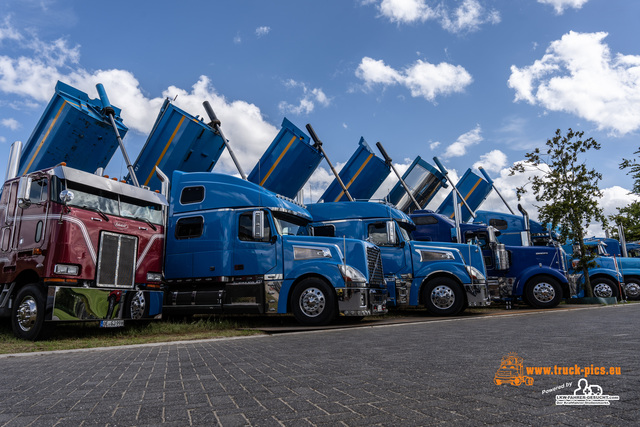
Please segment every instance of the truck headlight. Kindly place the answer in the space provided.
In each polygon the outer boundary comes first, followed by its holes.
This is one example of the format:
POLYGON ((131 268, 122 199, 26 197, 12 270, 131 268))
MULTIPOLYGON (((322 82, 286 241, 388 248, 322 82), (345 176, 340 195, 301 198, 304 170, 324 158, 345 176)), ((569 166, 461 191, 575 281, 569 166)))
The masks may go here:
POLYGON ((294 260, 305 260, 323 258, 332 258, 331 252, 328 248, 316 247, 311 247, 293 246, 294 260))
POLYGON ((338 267, 342 275, 344 280, 347 285, 352 284, 359 284, 366 283, 366 279, 364 275, 358 270, 350 265, 340 264, 338 267))
POLYGON ((161 273, 147 272, 146 279, 149 282, 158 282, 162 281, 162 275, 161 273))
POLYGON ((434 251, 420 250, 421 261, 424 262, 432 261, 455 260, 453 253, 446 251, 434 251))
POLYGON ((472 266, 466 266, 466 269, 469 275, 472 279, 476 281, 483 282, 486 280, 485 276, 476 268, 472 266))
POLYGON ((79 266, 75 265, 61 264, 56 264, 54 267, 54 274, 78 276, 79 272, 79 266))

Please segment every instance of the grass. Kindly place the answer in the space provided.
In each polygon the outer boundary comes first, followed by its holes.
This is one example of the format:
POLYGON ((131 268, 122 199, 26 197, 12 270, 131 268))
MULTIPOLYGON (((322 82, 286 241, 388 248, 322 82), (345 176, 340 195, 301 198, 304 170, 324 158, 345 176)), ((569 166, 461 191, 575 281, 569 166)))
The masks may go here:
MULTIPOLYGON (((174 321, 130 322, 123 328, 99 328, 97 322, 75 323, 59 323, 50 328, 49 338, 34 342, 17 339, 13 334, 9 319, 0 319, 0 354, 5 354, 104 347, 137 344, 241 336, 260 334, 258 330, 250 329, 264 321, 264 317, 239 316, 235 317, 230 316, 220 317, 210 316, 174 321)), ((276 319, 268 321, 276 324, 276 319)))

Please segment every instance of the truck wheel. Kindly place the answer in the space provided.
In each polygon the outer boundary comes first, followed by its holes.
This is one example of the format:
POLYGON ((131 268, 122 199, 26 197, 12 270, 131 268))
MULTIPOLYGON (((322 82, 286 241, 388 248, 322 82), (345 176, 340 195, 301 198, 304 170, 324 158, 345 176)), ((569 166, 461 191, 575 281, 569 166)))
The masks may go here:
POLYGON ((625 291, 626 295, 629 300, 640 300, 640 280, 636 278, 625 278, 625 291))
POLYGON ((143 291, 131 291, 127 292, 125 300, 125 311, 124 318, 127 319, 140 320, 148 317, 149 309, 149 305, 147 300, 143 291))
POLYGON ((461 286, 453 280, 448 278, 441 277, 431 280, 423 289, 422 297, 427 310, 431 314, 441 316, 449 316, 458 314, 462 311, 464 304, 464 295, 461 286))
POLYGON ((558 282, 554 278, 542 276, 530 279, 525 288, 525 299, 528 304, 535 308, 552 308, 557 306, 562 298, 562 289, 558 282))
POLYGON ((598 278, 591 281, 591 284, 594 297, 607 298, 614 297, 618 298, 618 286, 610 279, 604 277, 598 278))
POLYGON ((20 289, 16 296, 11 312, 11 316, 12 330, 17 338, 34 341, 45 338, 47 330, 44 323, 46 298, 43 292, 37 284, 29 284, 20 289))
POLYGON ((309 278, 304 280, 295 287, 292 296, 292 310, 295 317, 298 322, 304 325, 311 325, 316 326, 325 325, 331 322, 336 316, 336 300, 332 288, 323 281, 316 278, 309 278))

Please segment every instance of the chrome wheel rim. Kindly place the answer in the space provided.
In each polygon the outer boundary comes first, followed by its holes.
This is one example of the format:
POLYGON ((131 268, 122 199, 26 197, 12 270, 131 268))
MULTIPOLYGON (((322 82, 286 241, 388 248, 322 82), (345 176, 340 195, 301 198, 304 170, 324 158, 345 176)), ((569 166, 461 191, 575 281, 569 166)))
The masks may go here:
POLYGON ((299 301, 299 305, 301 310, 306 316, 311 317, 316 317, 320 315, 324 310, 326 303, 325 296, 322 291, 315 287, 311 287, 304 290, 300 297, 299 301))
POLYGON ((144 295, 142 291, 137 291, 131 301, 130 305, 131 319, 143 319, 146 306, 146 301, 144 295))
POLYGON ((607 298, 612 297, 613 295, 613 291, 611 287, 607 284, 605 283, 599 283, 594 286, 593 291, 593 292, 596 297, 607 298))
POLYGON ((30 296, 26 296, 20 303, 19 307, 18 307, 16 316, 18 325, 22 331, 29 332, 34 326, 37 320, 38 313, 37 304, 34 297, 30 296))
POLYGON ((450 287, 446 286, 437 286, 432 290, 430 298, 432 303, 436 308, 444 310, 449 308, 454 305, 455 299, 455 295, 453 291, 450 287))
POLYGON ((640 294, 640 285, 639 285, 635 283, 628 283, 625 287, 625 291, 627 295, 627 297, 632 298, 637 298, 640 294))
POLYGON ((551 284, 544 282, 535 285, 533 289, 533 295, 536 300, 540 302, 545 303, 552 301, 555 297, 555 289, 551 284))

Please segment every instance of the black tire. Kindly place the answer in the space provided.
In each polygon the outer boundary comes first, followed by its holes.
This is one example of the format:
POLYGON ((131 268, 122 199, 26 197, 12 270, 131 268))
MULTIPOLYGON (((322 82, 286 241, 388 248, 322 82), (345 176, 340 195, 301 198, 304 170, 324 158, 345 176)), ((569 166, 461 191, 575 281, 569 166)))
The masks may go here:
POLYGON ((314 278, 308 278, 299 283, 292 292, 291 308, 296 319, 300 324, 314 326, 326 325, 335 319, 337 313, 335 292, 327 283, 320 279, 314 278))
POLYGON ((560 302, 562 298, 562 289, 558 281, 551 277, 547 276, 537 276, 529 279, 525 287, 523 298, 528 304, 535 308, 546 309, 556 307, 560 302))
POLYGON ((640 279, 632 277, 628 278, 625 278, 625 290, 626 296, 628 300, 640 300, 640 279))
POLYGON ((19 290, 14 301, 11 311, 11 319, 12 329, 15 336, 21 339, 33 341, 46 338, 48 334, 48 327, 45 326, 45 315, 46 295, 40 285, 36 284, 29 284, 19 290))
POLYGON ((124 319, 140 320, 147 319, 149 315, 149 302, 144 291, 129 291, 126 295, 125 301, 124 312, 124 319))
POLYGON ((604 277, 600 277, 590 280, 592 289, 593 296, 596 297, 606 298, 613 297, 617 298, 619 294, 618 285, 612 280, 608 278, 604 277))
POLYGON ((452 316, 461 313, 465 305, 464 298, 464 293, 461 285, 453 279, 442 277, 434 279, 423 285, 422 294, 422 300, 426 308, 429 313, 438 316, 452 316))

